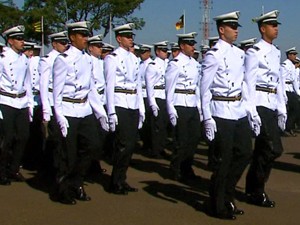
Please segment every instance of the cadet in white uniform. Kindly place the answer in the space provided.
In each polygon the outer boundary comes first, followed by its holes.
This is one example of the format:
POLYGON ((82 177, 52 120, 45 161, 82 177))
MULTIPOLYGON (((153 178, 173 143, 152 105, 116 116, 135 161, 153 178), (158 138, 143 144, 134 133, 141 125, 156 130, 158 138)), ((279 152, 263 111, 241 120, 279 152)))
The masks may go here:
POLYGON ((240 42, 239 44, 241 45, 239 47, 246 52, 249 48, 253 47, 253 46, 256 42, 257 38, 252 38, 248 39, 245 40, 241 41, 240 42))
POLYGON ((279 12, 275 10, 254 19, 258 24, 259 29, 262 39, 247 51, 245 60, 246 76, 254 80, 256 91, 249 91, 251 100, 255 103, 257 110, 262 122, 261 131, 260 135, 256 138, 252 161, 246 179, 246 193, 248 194, 250 203, 266 207, 275 207, 275 202, 270 200, 265 192, 265 184, 269 177, 275 159, 279 157, 283 152, 283 148, 278 127, 283 131, 285 129, 286 117, 287 119, 282 79, 280 72, 280 60, 281 54, 277 47, 272 44, 273 40, 277 38, 278 32, 278 23, 277 19, 279 12))
POLYGON ((214 18, 216 22, 220 38, 211 50, 207 52, 202 65, 202 76, 200 90, 205 132, 207 139, 214 142, 214 147, 210 150, 216 160, 211 179, 210 195, 213 215, 222 219, 236 219, 235 215, 240 215, 244 213, 243 210, 237 209, 234 202, 235 187, 237 183, 249 162, 251 155, 252 147, 250 126, 247 115, 251 118, 255 118, 256 128, 259 129, 259 118, 257 114, 252 114, 254 106, 251 107, 251 102, 247 101, 248 97, 247 92, 243 92, 243 85, 250 85, 244 75, 245 70, 244 65, 244 59, 245 53, 233 44, 238 35, 238 27, 239 11, 218 16, 214 18))
POLYGON ((67 48, 68 44, 68 37, 66 31, 61 31, 63 32, 54 33, 48 36, 51 42, 52 50, 46 55, 41 57, 39 63, 38 70, 40 77, 40 96, 42 104, 42 109, 43 119, 42 124, 44 140, 43 159, 43 166, 42 170, 49 175, 54 175, 56 170, 59 166, 60 157, 61 151, 61 137, 60 130, 54 115, 53 90, 53 65, 56 58, 59 54, 64 52, 67 48))
POLYGON ((192 168, 194 154, 200 137, 200 117, 199 113, 200 107, 199 85, 201 69, 200 65, 193 57, 196 42, 195 40, 196 32, 185 34, 178 34, 178 42, 181 52, 172 60, 168 64, 165 76, 166 80, 167 108, 171 124, 175 127, 176 146, 173 152, 170 166, 172 178, 176 180, 185 181, 196 177, 192 168))
POLYGON ((27 77, 28 59, 22 52, 24 44, 24 26, 20 25, 7 30, 2 35, 6 40, 10 47, 0 55, 0 103, 1 119, 3 119, 2 127, 3 129, 3 137, 2 150, 0 158, 0 184, 5 185, 9 185, 11 180, 18 181, 24 181, 24 178, 19 171, 20 164, 29 134, 29 121, 32 120, 33 106, 33 101, 31 89, 30 77, 27 77))
POLYGON ((99 142, 95 120, 95 115, 101 124, 103 129, 108 130, 107 117, 104 108, 99 99, 97 91, 94 84, 93 73, 93 65, 91 56, 85 52, 89 34, 89 22, 84 21, 68 24, 68 34, 71 44, 68 50, 56 57, 53 67, 53 92, 55 116, 60 127, 63 138, 63 150, 65 154, 65 164, 60 167, 57 177, 58 185, 58 200, 63 203, 68 204, 76 204, 75 198, 84 201, 88 201, 91 199, 85 192, 83 186, 84 177, 87 170, 90 166, 92 154, 99 149, 99 142))
MULTIPOLYGON (((104 74, 104 61, 100 58, 101 56, 103 43, 102 40, 102 35, 96 35, 94 36, 89 38, 88 41, 88 50, 91 55, 92 59, 93 67, 93 76, 95 87, 98 93, 98 97, 102 105, 105 106, 106 104, 106 86, 104 74)), ((92 163, 92 171, 90 172, 96 173, 96 176, 99 172, 101 173, 106 172, 106 169, 102 169, 100 162, 100 160, 103 156, 103 152, 104 144, 108 132, 103 129, 99 123, 98 130, 98 132, 100 144, 100 148, 96 151, 94 156, 93 157, 94 161, 92 163)))
POLYGON ((114 28, 117 43, 118 41, 119 47, 114 52, 106 56, 104 62, 105 74, 107 85, 107 107, 109 118, 110 131, 115 132, 115 147, 113 155, 113 170, 111 175, 110 192, 117 194, 125 195, 129 192, 135 192, 138 190, 127 184, 126 179, 127 170, 136 144, 138 128, 141 128, 145 117, 145 111, 142 92, 141 79, 139 76, 139 59, 129 50, 133 45, 133 32, 134 24, 130 23, 114 28))
POLYGON ((286 95, 287 101, 287 113, 286 132, 284 132, 285 135, 290 136, 297 136, 294 132, 296 120, 298 115, 300 111, 299 104, 299 98, 300 93, 298 79, 299 73, 298 75, 296 69, 295 65, 296 59, 298 52, 297 52, 295 47, 286 50, 286 54, 287 58, 281 65, 281 75, 284 82, 284 90, 286 95))
POLYGON ((145 121, 144 121, 142 129, 140 129, 140 137, 143 143, 142 147, 143 151, 147 151, 151 150, 152 146, 151 133, 151 116, 152 112, 149 106, 148 99, 147 100, 146 82, 145 78, 146 74, 145 73, 149 63, 153 61, 151 57, 151 50, 153 47, 152 45, 142 44, 141 43, 139 53, 140 51, 140 57, 141 59, 139 67, 139 75, 141 78, 143 99, 145 107, 145 121))
POLYGON ((153 61, 149 63, 145 73, 146 86, 148 102, 149 106, 151 110, 151 136, 152 144, 150 152, 150 156, 156 158, 161 158, 166 155, 165 151, 164 151, 167 135, 168 115, 166 107, 166 102, 165 79, 165 72, 167 67, 168 61, 167 56, 168 58, 168 41, 163 41, 161 42, 154 43, 154 49, 156 57, 153 61))

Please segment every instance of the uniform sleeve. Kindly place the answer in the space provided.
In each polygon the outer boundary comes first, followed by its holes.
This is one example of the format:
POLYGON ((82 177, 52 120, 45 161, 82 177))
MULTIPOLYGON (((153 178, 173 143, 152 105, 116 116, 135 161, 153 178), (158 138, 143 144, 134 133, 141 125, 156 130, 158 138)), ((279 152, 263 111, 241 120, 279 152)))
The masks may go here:
POLYGON ((177 116, 177 112, 174 106, 174 98, 176 86, 180 70, 179 69, 178 65, 176 65, 176 62, 172 61, 170 61, 167 67, 165 75, 166 83, 166 94, 167 110, 169 114, 169 115, 173 114, 177 116))
POLYGON ((108 115, 115 114, 114 92, 115 86, 116 74, 117 70, 117 66, 114 58, 111 57, 117 57, 115 56, 107 55, 104 60, 104 72, 106 80, 107 88, 106 90, 107 104, 108 115))
POLYGON ((43 120, 48 121, 50 121, 50 118, 52 114, 50 103, 48 97, 48 92, 50 76, 52 75, 51 72, 51 67, 44 58, 41 58, 40 62, 39 63, 38 69, 40 77, 40 95, 42 104, 43 116, 43 120))
POLYGON ((253 117, 258 115, 256 108, 256 101, 255 103, 256 95, 256 89, 257 75, 259 67, 259 61, 254 49, 250 49, 246 52, 245 59, 245 76, 244 80, 245 88, 243 93, 243 97, 246 102, 246 109, 247 113, 251 115, 253 117))
POLYGON ((55 61, 53 67, 53 97, 54 103, 55 113, 58 119, 64 117, 62 106, 63 91, 65 84, 67 73, 67 65, 65 61, 62 57, 65 57, 63 56, 58 56, 55 61))
POLYGON ((101 117, 107 117, 106 112, 102 103, 101 102, 100 97, 95 86, 95 81, 93 75, 91 78, 90 87, 91 89, 88 95, 88 98, 91 106, 94 112, 97 119, 99 119, 101 117))
POLYGON ((137 82, 138 82, 137 89, 138 98, 139 104, 139 114, 144 116, 145 114, 145 107, 143 98, 142 89, 142 80, 141 73, 138 73, 137 82))
POLYGON ((32 90, 31 76, 29 68, 29 62, 27 61, 28 64, 27 65, 25 78, 24 83, 25 88, 26 92, 26 96, 28 100, 28 107, 32 110, 34 106, 34 102, 32 90))
POLYGON ((150 106, 156 106, 158 108, 155 98, 154 93, 154 86, 156 82, 155 83, 156 73, 157 73, 155 67, 156 66, 151 63, 150 63, 147 68, 145 74, 146 88, 148 101, 150 106))
MULTIPOLYGON (((282 76, 279 76, 279 83, 277 87, 277 91, 278 101, 277 107, 278 115, 282 114, 286 114, 287 113, 286 106, 285 102, 284 97, 285 92, 283 86, 284 88, 284 83, 282 82, 286 82, 284 81, 282 76)), ((279 55, 281 55, 280 53, 279 51, 279 55)), ((279 61, 278 63, 280 63, 279 61)))
POLYGON ((215 76, 218 69, 218 63, 217 59, 213 54, 208 52, 202 64, 202 76, 200 84, 200 96, 202 108, 203 115, 203 119, 206 120, 210 119, 212 117, 211 112, 210 106, 211 100, 211 96, 210 88, 215 76))

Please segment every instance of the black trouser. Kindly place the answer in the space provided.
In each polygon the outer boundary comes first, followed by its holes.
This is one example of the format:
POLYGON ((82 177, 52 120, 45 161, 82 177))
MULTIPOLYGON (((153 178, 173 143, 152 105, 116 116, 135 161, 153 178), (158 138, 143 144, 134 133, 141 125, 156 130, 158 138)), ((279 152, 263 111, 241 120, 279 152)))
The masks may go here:
POLYGON ((43 116, 42 111, 42 105, 38 105, 34 107, 33 116, 33 120, 30 124, 30 132, 28 141, 25 150, 23 158, 23 168, 28 169, 36 170, 40 168, 41 168, 42 164, 43 146, 43 138, 42 131, 41 129, 43 116))
POLYGON ((173 152, 171 163, 171 169, 175 174, 179 174, 183 175, 187 174, 191 171, 193 162, 194 154, 196 150, 200 135, 200 118, 198 110, 196 107, 189 107, 175 106, 178 115, 177 122, 175 129, 176 146, 173 152))
POLYGON ((62 192, 66 191, 66 189, 79 187, 83 185, 84 177, 86 173, 90 166, 92 153, 99 149, 99 142, 97 130, 97 125, 95 122, 95 117, 93 114, 82 118, 66 117, 68 121, 69 125, 67 137, 63 138, 62 147, 62 153, 60 154, 61 160, 60 158, 59 169, 57 177, 59 185, 59 191, 62 192))
POLYGON ((270 176, 271 169, 273 165, 275 159, 279 157, 282 154, 283 150, 280 134, 278 126, 278 119, 277 112, 267 108, 259 106, 261 107, 257 107, 257 110, 262 122, 260 136, 256 137, 255 144, 252 161, 246 178, 246 193, 251 194, 262 194, 265 188, 265 184, 270 176))
POLYGON ((214 150, 215 158, 218 158, 211 177, 211 182, 210 195, 215 213, 222 213, 227 210, 225 204, 226 201, 233 201, 234 197, 235 187, 247 165, 248 165, 251 155, 252 148, 251 131, 247 117, 237 120, 231 120, 214 117, 217 127, 217 131, 215 135, 214 150))
POLYGON ((169 120, 167 111, 166 106, 166 100, 162 99, 156 98, 156 102, 159 108, 158 115, 156 118, 151 111, 151 127, 152 147, 152 152, 154 155, 158 155, 164 150, 167 136, 167 132, 168 120, 169 120))
POLYGON ((143 150, 148 150, 152 148, 152 142, 150 134, 151 132, 151 122, 150 124, 151 118, 151 113, 152 115, 151 109, 149 106, 148 99, 146 98, 144 98, 145 112, 145 120, 143 124, 143 126, 139 133, 140 133, 140 137, 143 143, 143 150))
POLYGON ((18 109, 11 107, 7 105, 0 104, 0 109, 2 113, 3 117, 2 126, 3 132, 3 136, 2 151, 0 157, 0 175, 5 176, 16 173, 19 171, 20 164, 23 156, 24 151, 29 135, 29 113, 28 108, 18 109))
POLYGON ((116 112, 118 119, 118 125, 116 126, 115 137, 114 143, 115 143, 114 151, 113 156, 113 168, 111 176, 111 185, 116 186, 122 186, 126 181, 126 175, 129 164, 136 145, 136 141, 138 129, 139 115, 139 110, 127 109, 120 107, 116 107, 116 112))
POLYGON ((298 95, 294 92, 286 92, 288 98, 287 107, 288 111, 287 112, 287 116, 286 129, 287 131, 291 131, 291 130, 295 129, 295 127, 296 121, 299 115, 300 111, 299 103, 298 99, 299 99, 298 95))

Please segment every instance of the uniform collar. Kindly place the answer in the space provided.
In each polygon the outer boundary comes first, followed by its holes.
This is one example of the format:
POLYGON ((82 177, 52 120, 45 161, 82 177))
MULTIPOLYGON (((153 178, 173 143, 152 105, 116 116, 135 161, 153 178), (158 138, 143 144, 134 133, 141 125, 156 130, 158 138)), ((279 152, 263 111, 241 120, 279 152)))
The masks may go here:
POLYGON ((81 50, 73 46, 70 46, 70 50, 77 55, 78 55, 81 54, 79 55, 85 54, 85 51, 83 50, 81 50))
POLYGON ((271 51, 272 51, 272 49, 276 48, 274 45, 269 43, 262 39, 254 46, 257 46, 261 49, 268 52, 271 51))

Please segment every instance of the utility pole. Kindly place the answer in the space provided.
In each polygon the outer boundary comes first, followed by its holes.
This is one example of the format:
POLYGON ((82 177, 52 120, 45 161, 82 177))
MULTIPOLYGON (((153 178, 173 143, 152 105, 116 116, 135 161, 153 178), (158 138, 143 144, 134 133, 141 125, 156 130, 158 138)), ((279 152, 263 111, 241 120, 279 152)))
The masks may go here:
POLYGON ((200 0, 200 3, 202 11, 202 17, 201 28, 203 36, 202 37, 202 44, 208 44, 208 40, 210 29, 211 22, 210 19, 210 12, 212 8, 213 1, 211 0, 200 0))

